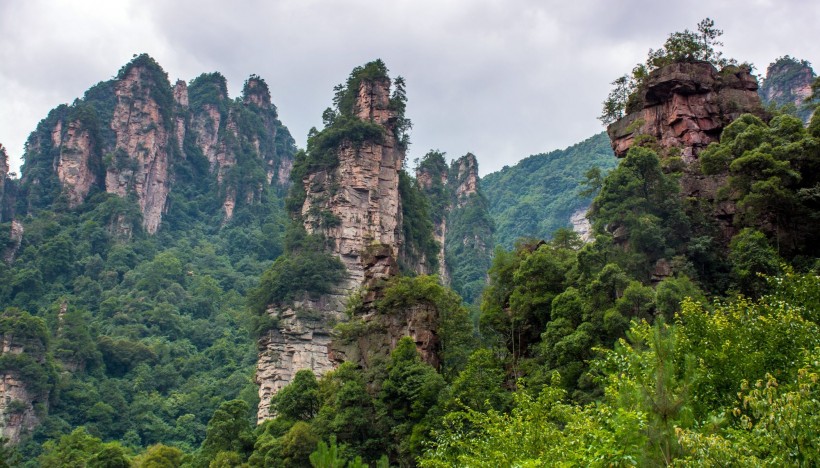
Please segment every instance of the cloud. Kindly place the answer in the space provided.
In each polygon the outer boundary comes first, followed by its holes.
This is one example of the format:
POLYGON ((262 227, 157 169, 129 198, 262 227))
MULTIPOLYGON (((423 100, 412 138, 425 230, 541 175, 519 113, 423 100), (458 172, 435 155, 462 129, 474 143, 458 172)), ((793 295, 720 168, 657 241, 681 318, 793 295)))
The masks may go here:
POLYGON ((647 50, 660 46, 670 32, 694 27, 699 20, 710 15, 725 32, 726 54, 756 63, 760 72, 776 57, 787 54, 812 61, 820 55, 820 46, 813 40, 820 15, 820 6, 810 1, 692 1, 684 3, 592 0, 581 2, 525 0, 394 0, 387 2, 356 0, 253 0, 227 3, 214 0, 103 2, 52 2, 34 1, 0 3, 0 61, 0 140, 15 158, 21 155, 23 141, 49 109, 78 97, 93 83, 111 77, 134 53, 149 52, 168 72, 170 78, 191 79, 204 72, 220 71, 227 77, 231 94, 237 95, 246 76, 256 72, 268 81, 281 118, 301 145, 310 127, 320 125, 322 109, 330 105, 333 86, 345 79, 353 67, 381 57, 395 75, 404 75, 408 84, 408 113, 414 124, 409 160, 437 148, 455 158, 469 151, 475 153, 485 174, 529 155, 565 147, 603 130, 596 118, 611 81, 645 58, 647 50))

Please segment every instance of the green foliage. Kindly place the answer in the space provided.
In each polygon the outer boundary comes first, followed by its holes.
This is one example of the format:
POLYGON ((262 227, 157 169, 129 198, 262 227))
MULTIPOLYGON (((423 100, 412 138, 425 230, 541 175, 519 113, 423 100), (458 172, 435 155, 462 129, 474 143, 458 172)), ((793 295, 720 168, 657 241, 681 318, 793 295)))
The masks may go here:
POLYGON ((400 258, 405 263, 404 270, 413 271, 411 266, 424 258, 431 271, 438 271, 438 257, 439 245, 433 237, 433 226, 430 214, 430 206, 428 200, 420 190, 417 182, 408 175, 404 170, 399 170, 399 193, 402 209, 402 227, 404 235, 404 241, 400 258))
POLYGON ((297 372, 294 377, 293 381, 286 386, 272 397, 271 404, 272 411, 279 417, 291 420, 302 420, 306 421, 311 419, 315 416, 319 409, 318 384, 312 371, 304 369, 297 372))
POLYGON ((415 277, 400 276, 391 280, 383 291, 381 299, 376 302, 376 309, 382 314, 395 314, 415 306, 434 308, 437 321, 434 328, 439 339, 442 374, 448 378, 454 376, 465 364, 473 344, 469 326, 468 312, 462 304, 461 298, 450 289, 443 287, 435 276, 423 275, 415 277))
POLYGON ((578 197, 578 185, 586 179, 582 176, 595 166, 605 173, 619 163, 614 156, 608 138, 604 132, 571 147, 545 154, 534 155, 524 159, 514 166, 505 168, 498 172, 489 174, 481 179, 481 188, 489 203, 489 213, 495 224, 495 238, 497 243, 509 249, 518 238, 547 238, 558 228, 570 226, 569 220, 574 212, 586 209, 594 192, 578 197))
POLYGON ((281 304, 308 295, 314 297, 329 292, 334 285, 344 277, 345 267, 338 258, 324 251, 323 242, 317 235, 306 234, 301 226, 292 228, 296 231, 290 239, 289 252, 276 260, 262 275, 258 286, 249 292, 248 301, 251 308, 256 314, 263 314, 269 304, 281 304))
POLYGON ((762 231, 776 247, 778 253, 789 259, 799 256, 816 257, 817 233, 819 228, 815 193, 820 182, 820 144, 815 137, 809 134, 797 118, 786 115, 777 116, 767 124, 752 115, 743 115, 724 130, 719 144, 711 144, 701 156, 703 171, 708 174, 729 173, 729 179, 725 197, 737 203, 738 212, 734 220, 738 227, 752 227, 762 231))
POLYGON ((652 266, 661 258, 670 258, 682 251, 690 230, 690 222, 684 212, 678 192, 679 188, 676 178, 663 173, 657 154, 647 148, 633 147, 618 167, 612 171, 604 181, 600 192, 594 201, 589 214, 597 235, 608 233, 618 234, 619 229, 625 231, 628 244, 625 248, 626 256, 620 263, 630 273, 640 279, 647 280, 652 266))
POLYGON ((202 444, 199 456, 201 460, 207 461, 212 459, 222 452, 234 452, 242 456, 249 454, 253 446, 252 432, 249 418, 250 409, 247 403, 241 400, 232 400, 222 404, 208 423, 206 437, 202 444))

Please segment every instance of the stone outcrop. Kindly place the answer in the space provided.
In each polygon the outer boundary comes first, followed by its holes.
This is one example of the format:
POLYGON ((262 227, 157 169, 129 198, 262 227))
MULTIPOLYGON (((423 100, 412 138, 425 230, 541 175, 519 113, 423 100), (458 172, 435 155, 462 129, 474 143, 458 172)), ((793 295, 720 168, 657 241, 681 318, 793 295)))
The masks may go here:
POLYGON ((2 251, 2 259, 5 263, 10 264, 14 261, 21 246, 24 232, 24 227, 22 223, 15 219, 14 218, 11 222, 9 237, 10 244, 2 251))
POLYGON ((664 150, 677 149, 681 158, 688 164, 695 162, 698 153, 710 143, 718 140, 723 127, 744 113, 764 114, 757 91, 758 85, 756 80, 747 69, 739 67, 728 67, 720 72, 707 62, 674 63, 653 71, 649 76, 641 92, 642 109, 629 114, 610 125, 607 130, 617 157, 624 157, 638 135, 646 135, 654 138, 664 150))
POLYGON ((186 82, 178 79, 173 89, 173 98, 179 112, 176 113, 175 120, 175 133, 178 152, 185 157, 184 144, 186 133, 187 111, 189 107, 189 96, 186 82))
POLYGON ((54 148, 59 148, 59 156, 56 162, 56 173, 62 185, 70 208, 76 207, 82 203, 92 187, 97 181, 97 177, 89 167, 89 163, 94 158, 95 144, 90 134, 91 130, 84 125, 81 120, 77 119, 66 123, 64 130, 62 121, 58 122, 52 133, 52 143, 54 148))
POLYGON ((143 215, 143 225, 148 233, 153 234, 158 230, 162 215, 166 208, 166 200, 170 189, 169 178, 169 136, 162 110, 151 92, 151 86, 161 86, 163 83, 153 83, 153 78, 149 77, 146 68, 134 65, 117 84, 115 90, 117 101, 110 126, 117 136, 114 146, 114 163, 107 167, 105 180, 106 191, 124 197, 132 191, 136 194, 138 203, 143 215))
POLYGON ((31 322, 21 325, 17 329, 11 320, 0 331, 0 355, 16 355, 17 359, 9 359, 0 374, 0 435, 8 440, 11 445, 16 445, 24 434, 30 433, 39 422, 41 414, 46 411, 48 404, 48 390, 39 388, 26 381, 21 373, 16 370, 19 365, 47 367, 45 351, 45 337, 35 335, 39 332, 33 327, 31 322))
POLYGON ((463 207, 466 203, 470 196, 478 193, 478 163, 476 158, 471 152, 453 162, 456 184, 455 189, 456 206, 463 207))
POLYGON ((360 146, 345 141, 337 150, 339 164, 330 171, 322 170, 308 175, 304 182, 307 195, 301 210, 305 229, 310 233, 320 233, 328 240, 332 254, 338 255, 347 268, 348 278, 342 288, 348 293, 398 273, 396 260, 402 240, 401 229, 401 209, 399 193, 399 171, 402 167, 405 155, 395 140, 392 129, 394 114, 389 108, 389 80, 363 81, 358 91, 355 115, 384 127, 384 136, 381 142, 366 142, 360 146))
POLYGON ((570 221, 573 231, 578 234, 583 242, 587 243, 592 241, 593 235, 590 221, 586 216, 589 207, 585 207, 574 212, 571 216, 570 221))
MULTIPOLYGON (((680 157, 684 164, 681 179, 681 196, 702 200, 713 207, 712 217, 718 222, 723 244, 727 243, 734 233, 732 222, 735 206, 730 202, 717 200, 717 192, 726 182, 727 174, 703 175, 697 163, 699 153, 711 143, 719 141, 722 130, 730 123, 744 113, 751 113, 765 118, 766 114, 761 105, 756 78, 744 67, 729 66, 718 72, 710 63, 705 62, 675 63, 652 71, 640 91, 642 108, 620 119, 606 128, 616 157, 624 157, 637 138, 647 138, 660 147, 661 159, 680 157)), ((626 239, 627 233, 622 233, 622 238, 626 239)))

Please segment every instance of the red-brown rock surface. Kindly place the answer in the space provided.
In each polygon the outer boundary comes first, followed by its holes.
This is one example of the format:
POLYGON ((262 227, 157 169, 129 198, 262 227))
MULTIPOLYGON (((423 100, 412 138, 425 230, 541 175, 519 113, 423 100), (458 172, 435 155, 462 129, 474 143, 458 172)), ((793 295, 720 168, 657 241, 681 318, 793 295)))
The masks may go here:
POLYGON ((663 149, 678 148, 684 161, 690 164, 697 158, 697 154, 710 143, 718 140, 722 129, 729 123, 743 113, 749 112, 761 115, 763 111, 757 91, 757 81, 746 69, 735 67, 719 72, 708 62, 677 63, 666 66, 652 72, 647 80, 642 94, 643 108, 622 118, 608 127, 607 131, 612 142, 613 149, 618 157, 624 157, 638 135, 648 135, 655 138, 663 149))
POLYGON ((159 227, 162 215, 166 208, 166 200, 170 189, 169 178, 169 136, 160 106, 154 98, 149 87, 162 85, 152 82, 152 78, 146 76, 149 72, 142 66, 133 66, 123 78, 116 84, 115 93, 117 100, 110 126, 117 136, 114 147, 115 161, 119 152, 127 157, 108 166, 106 171, 105 182, 106 191, 124 197, 131 191, 135 192, 143 217, 143 225, 148 233, 155 233, 159 227))

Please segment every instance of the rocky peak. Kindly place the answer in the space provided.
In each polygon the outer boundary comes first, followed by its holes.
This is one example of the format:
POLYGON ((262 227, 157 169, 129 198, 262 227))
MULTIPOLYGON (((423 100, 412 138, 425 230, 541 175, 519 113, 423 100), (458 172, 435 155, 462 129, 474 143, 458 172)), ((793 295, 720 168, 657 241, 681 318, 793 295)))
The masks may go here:
POLYGON ((713 216, 720 226, 722 241, 727 243, 734 233, 732 219, 735 208, 731 202, 717 202, 717 190, 725 184, 726 174, 703 176, 697 163, 698 154, 711 143, 718 141, 724 128, 743 113, 750 113, 766 118, 757 91, 758 87, 756 79, 746 67, 728 66, 719 72, 709 62, 674 63, 652 71, 642 89, 641 101, 642 107, 611 124, 607 129, 616 157, 623 157, 639 137, 648 137, 660 147, 661 159, 680 157, 683 163, 683 172, 680 178, 681 196, 701 199, 714 205, 713 216))
POLYGON ((253 105, 265 109, 272 109, 271 96, 266 82, 256 75, 251 75, 245 83, 243 90, 242 97, 243 102, 247 105, 253 105))
POLYGON ((174 102, 181 107, 186 108, 189 106, 189 99, 187 83, 183 80, 177 80, 174 86, 173 91, 174 102))
POLYGON ((472 153, 468 153, 452 163, 456 173, 455 184, 456 182, 455 192, 457 203, 459 207, 463 207, 467 199, 478 192, 478 163, 476 158, 472 153))
POLYGON ((348 320, 345 314, 348 298, 365 292, 361 297, 365 308, 371 307, 383 282, 399 273, 398 260, 402 245, 405 241, 402 226, 402 203, 399 186, 406 151, 397 141, 394 129, 397 113, 390 106, 390 79, 385 76, 362 76, 369 72, 380 72, 379 64, 375 62, 354 72, 338 98, 345 100, 345 109, 337 109, 336 120, 327 124, 340 126, 323 130, 344 132, 351 126, 361 126, 374 136, 353 142, 356 136, 340 139, 321 156, 322 161, 312 165, 301 181, 305 196, 297 215, 307 233, 322 235, 330 254, 339 258, 346 268, 346 277, 330 292, 320 297, 284 305, 272 305, 266 312, 280 324, 260 339, 256 379, 260 386, 259 421, 269 418, 270 397, 289 382, 298 370, 309 369, 320 376, 340 362, 350 360, 365 365, 370 352, 388 352, 401 336, 413 336, 423 355, 434 359, 437 342, 429 328, 437 322, 421 315, 430 311, 408 311, 390 319, 378 314, 369 314, 365 319, 374 329, 383 330, 363 352, 356 346, 343 346, 333 340, 332 322, 348 320), (374 123, 381 131, 374 132, 374 123), (382 323, 383 319, 397 323, 382 323))
POLYGON ((769 65, 766 72, 766 76, 760 87, 759 92, 764 104, 780 106, 793 105, 797 112, 798 116, 808 123, 812 113, 811 109, 806 108, 805 101, 812 93, 811 86, 816 78, 815 73, 809 62, 793 58, 787 55, 778 59, 769 65))
POLYGON ((719 72, 708 62, 685 62, 667 65, 651 72, 641 92, 642 108, 616 121, 606 129, 617 157, 624 157, 638 135, 647 135, 654 138, 664 150, 678 149, 684 162, 690 164, 697 159, 697 154, 710 143, 718 140, 722 129, 729 123, 743 113, 762 115, 763 111, 757 91, 758 86, 755 77, 744 67, 729 66, 719 72))
POLYGON ((153 234, 158 230, 170 188, 169 182, 169 130, 173 95, 166 75, 151 57, 141 56, 124 69, 114 89, 116 103, 110 125, 116 136, 114 147, 114 163, 107 167, 105 178, 106 191, 124 197, 131 191, 135 192, 143 217, 143 225, 147 232, 153 234))
POLYGON ((322 234, 330 243, 332 252, 340 257, 347 268, 349 276, 346 289, 351 292, 367 283, 397 274, 397 260, 400 245, 403 241, 401 234, 401 208, 399 192, 399 170, 403 167, 404 151, 397 144, 390 125, 394 114, 389 108, 389 78, 360 81, 354 108, 356 117, 377 124, 383 128, 383 138, 379 141, 366 141, 360 145, 344 140, 337 149, 338 165, 330 171, 322 170, 309 174, 303 182, 307 194, 301 211, 305 230, 322 234))

